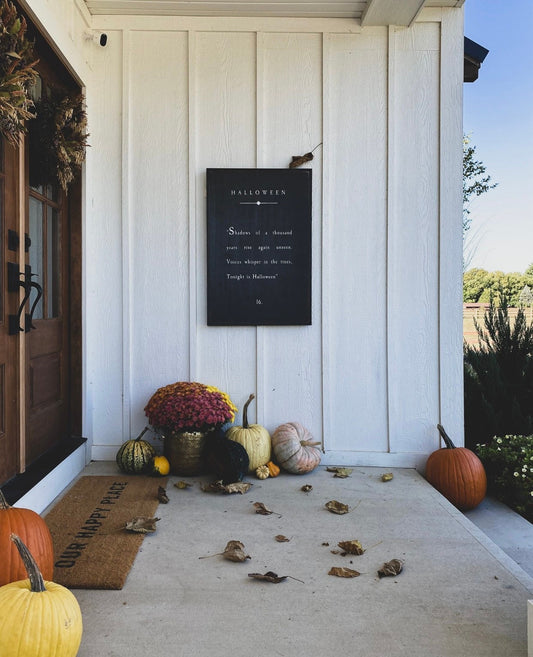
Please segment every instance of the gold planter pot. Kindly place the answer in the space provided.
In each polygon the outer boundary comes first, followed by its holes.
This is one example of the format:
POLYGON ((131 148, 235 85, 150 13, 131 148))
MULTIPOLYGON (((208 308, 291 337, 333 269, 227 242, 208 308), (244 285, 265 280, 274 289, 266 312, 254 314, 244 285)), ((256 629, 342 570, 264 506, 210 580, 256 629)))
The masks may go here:
POLYGON ((169 432, 164 435, 164 454, 170 462, 170 474, 190 476, 204 473, 204 464, 203 455, 207 433, 198 431, 184 432, 169 432))

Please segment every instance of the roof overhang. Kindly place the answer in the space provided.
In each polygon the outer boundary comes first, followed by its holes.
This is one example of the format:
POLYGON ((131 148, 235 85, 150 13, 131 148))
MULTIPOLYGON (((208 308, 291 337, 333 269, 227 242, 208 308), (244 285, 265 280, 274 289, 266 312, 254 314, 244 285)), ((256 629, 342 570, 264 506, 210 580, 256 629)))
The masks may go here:
POLYGON ((478 78, 479 70, 489 50, 478 44, 465 36, 464 41, 464 82, 475 82, 478 78))
POLYGON ((391 25, 410 26, 423 7, 461 7, 465 0, 237 0, 84 0, 90 15, 148 15, 155 16, 162 15, 185 16, 241 16, 351 18, 357 20, 361 25, 376 26, 391 25))

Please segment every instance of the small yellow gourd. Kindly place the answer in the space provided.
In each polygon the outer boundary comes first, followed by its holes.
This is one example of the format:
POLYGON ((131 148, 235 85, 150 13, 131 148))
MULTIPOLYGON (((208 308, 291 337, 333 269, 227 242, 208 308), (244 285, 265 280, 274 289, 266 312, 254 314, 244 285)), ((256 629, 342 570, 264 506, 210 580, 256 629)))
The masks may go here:
POLYGON ((256 475, 258 479, 265 479, 269 477, 270 475, 269 469, 267 465, 262 465, 256 468, 256 475))
POLYGON ((242 426, 238 426, 230 427, 226 433, 227 438, 239 443, 245 448, 249 458, 249 473, 255 472, 258 467, 267 463, 271 457, 271 438, 267 429, 260 425, 256 424, 249 425, 247 416, 248 406, 255 397, 252 393, 243 408, 243 422, 242 426))
POLYGON ((158 455, 153 458, 150 465, 151 474, 155 476, 165 476, 169 474, 170 468, 170 464, 168 460, 165 456, 158 455))

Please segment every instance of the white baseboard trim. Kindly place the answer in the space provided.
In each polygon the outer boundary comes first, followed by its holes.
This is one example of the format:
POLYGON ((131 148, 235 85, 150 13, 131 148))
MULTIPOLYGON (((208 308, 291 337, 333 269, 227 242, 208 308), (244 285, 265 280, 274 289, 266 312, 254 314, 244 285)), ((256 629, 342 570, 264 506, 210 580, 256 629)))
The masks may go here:
MULTIPOLYGON (((427 457, 427 453, 413 453, 409 452, 403 453, 359 452, 350 451, 326 451, 322 456, 321 465, 355 466, 393 468, 393 467, 406 468, 414 468, 420 471, 424 470, 427 457)), ((110 446, 102 445, 93 445, 92 450, 91 459, 97 461, 114 461, 120 445, 114 445, 110 446)))
POLYGON ((20 508, 27 508, 41 514, 50 504, 70 483, 85 467, 88 462, 86 456, 88 446, 84 443, 57 466, 37 484, 16 502, 13 506, 20 508))
POLYGON ((527 603, 527 657, 533 657, 533 600, 528 600, 527 603))

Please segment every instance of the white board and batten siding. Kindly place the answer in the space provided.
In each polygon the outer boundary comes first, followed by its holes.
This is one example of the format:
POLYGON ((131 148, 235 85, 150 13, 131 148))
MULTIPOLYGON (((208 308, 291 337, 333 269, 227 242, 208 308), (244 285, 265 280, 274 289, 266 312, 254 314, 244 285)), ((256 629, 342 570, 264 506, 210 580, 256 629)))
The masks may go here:
POLYGON ((301 421, 324 446, 324 463, 420 467, 439 443, 435 424, 440 421, 462 443, 461 295, 462 11, 457 9, 425 9, 411 28, 361 27, 351 19, 309 19, 94 16, 93 27, 108 33, 108 45, 90 53, 91 74, 86 84, 92 145, 87 165, 86 234, 86 405, 93 459, 111 459, 122 440, 136 435, 145 425, 143 406, 157 387, 178 380, 198 380, 227 390, 240 410, 251 391, 258 395, 250 417, 272 430, 285 421, 301 421), (208 327, 206 323, 206 217, 205 170, 209 167, 287 167, 292 157, 320 145, 310 166, 313 170, 312 326, 294 327, 208 327), (104 288, 110 274, 114 286, 104 288))

